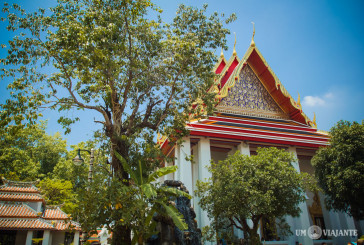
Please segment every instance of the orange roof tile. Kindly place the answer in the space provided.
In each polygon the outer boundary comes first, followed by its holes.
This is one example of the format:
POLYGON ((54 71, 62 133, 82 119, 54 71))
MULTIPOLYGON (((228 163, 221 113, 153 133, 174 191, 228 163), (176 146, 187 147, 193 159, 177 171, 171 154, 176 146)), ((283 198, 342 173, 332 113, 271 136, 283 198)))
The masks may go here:
POLYGON ((55 227, 56 229, 61 231, 68 230, 76 230, 81 231, 81 227, 79 223, 72 221, 52 221, 55 222, 55 227))
POLYGON ((41 195, 37 193, 20 193, 14 192, 16 193, 10 192, 0 192, 0 200, 3 201, 20 201, 37 202, 42 201, 40 202, 45 202, 41 195))
POLYGON ((39 189, 35 186, 35 182, 20 182, 16 181, 4 180, 5 184, 1 186, 0 187, 0 191, 3 192, 13 192, 32 193, 40 193, 39 189))
POLYGON ((37 188, 33 186, 34 187, 26 187, 16 186, 12 186, 2 185, 4 186, 0 186, 0 191, 5 192, 14 192, 31 193, 40 193, 40 192, 37 188))
POLYGON ((27 205, 25 204, 12 204, 2 203, 4 204, 0 204, 0 217, 5 218, 36 218, 38 217, 36 211, 27 205))
POLYGON ((44 220, 37 218, 39 219, 33 219, 13 218, 0 218, 0 229, 43 229, 41 230, 48 229, 54 229, 53 225, 44 220))
POLYGON ((46 207, 45 211, 44 212, 43 217, 44 219, 59 220, 64 220, 68 218, 68 215, 64 212, 58 207, 46 207))

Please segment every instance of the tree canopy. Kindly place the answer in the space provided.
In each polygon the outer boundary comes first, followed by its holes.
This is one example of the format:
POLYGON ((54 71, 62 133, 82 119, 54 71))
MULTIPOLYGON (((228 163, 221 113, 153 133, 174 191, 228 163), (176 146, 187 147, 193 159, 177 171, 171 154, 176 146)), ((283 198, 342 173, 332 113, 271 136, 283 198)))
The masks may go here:
MULTIPOLYGON (((212 83, 214 75, 212 70, 216 60, 214 53, 217 47, 225 47, 225 37, 229 32, 224 26, 217 13, 206 16, 206 6, 201 10, 180 5, 176 16, 171 24, 165 23, 159 18, 150 21, 147 15, 150 11, 162 11, 148 0, 131 1, 99 0, 60 0, 56 6, 47 10, 41 9, 33 13, 27 13, 16 4, 9 6, 5 4, 3 10, 7 15, 8 29, 17 35, 5 46, 9 54, 0 60, 3 67, 1 77, 10 77, 14 79, 8 86, 11 96, 2 107, 1 116, 2 124, 32 122, 39 116, 39 109, 44 107, 66 111, 76 109, 95 111, 103 119, 95 121, 104 125, 104 132, 112 141, 113 152, 118 151, 127 159, 129 144, 147 135, 148 130, 155 132, 166 126, 166 130, 173 130, 176 136, 184 132, 184 124, 191 110, 196 109, 189 106, 197 98, 201 98, 206 105, 211 105, 211 97, 205 93, 212 83)), ((71 123, 81 119, 74 117, 60 116, 59 121, 69 133, 71 123)), ((114 155, 112 163, 117 172, 123 167, 114 155)), ((226 24, 234 17, 225 19, 226 24)))
POLYGON ((306 186, 305 181, 309 176, 304 173, 298 173, 291 164, 295 160, 294 156, 283 149, 271 148, 258 148, 257 155, 250 156, 242 155, 238 152, 230 156, 226 160, 215 163, 211 163, 209 170, 212 174, 212 178, 207 182, 198 182, 197 196, 201 197, 200 202, 202 209, 206 210, 212 222, 212 228, 218 234, 231 229, 226 229, 232 226, 244 231, 245 236, 251 244, 260 244, 260 240, 257 232, 261 218, 271 219, 282 218, 287 215, 298 216, 301 211, 299 207, 299 203, 305 201, 305 190, 306 186), (248 223, 249 218, 252 222, 252 225, 248 223))
POLYGON ((312 162, 315 167, 315 174, 317 177, 320 185, 326 195, 325 201, 328 207, 335 210, 347 212, 355 218, 360 219, 364 219, 364 130, 364 122, 361 123, 344 121, 339 121, 330 131, 330 146, 321 148, 313 158, 312 162))
MULTIPOLYGON (((77 110, 89 110, 98 115, 94 121, 103 125, 103 133, 109 141, 112 166, 115 174, 122 181, 130 178, 114 152, 119 152, 129 164, 135 164, 140 156, 154 160, 151 166, 159 164, 158 149, 154 147, 155 132, 159 131, 177 138, 187 133, 184 127, 189 115, 201 112, 200 107, 204 104, 204 112, 212 110, 213 94, 205 94, 214 81, 213 67, 216 60, 214 53, 218 47, 226 48, 226 36, 229 32, 225 25, 234 20, 235 16, 225 17, 216 13, 206 17, 206 5, 201 9, 180 5, 172 22, 167 24, 158 17, 151 19, 149 13, 163 11, 148 0, 58 0, 57 5, 47 10, 43 9, 29 13, 16 4, 4 4, 3 11, 6 15, 7 29, 15 34, 7 44, 2 45, 7 51, 6 57, 1 57, 1 78, 10 77, 11 81, 8 85, 10 97, 1 107, 0 119, 3 126, 33 124, 40 115, 40 108, 56 109, 61 112, 77 110), (198 97, 200 102, 197 106, 190 106, 198 97)), ((59 121, 69 133, 71 124, 82 119, 61 114, 59 121)), ((125 226, 118 229, 125 233, 119 243, 130 244, 130 229, 125 226)), ((124 181, 125 186, 130 182, 124 181)), ((67 115, 78 115, 71 113, 67 115)))
POLYGON ((52 136, 45 133, 46 122, 41 122, 43 123, 31 125, 25 128, 7 127, 0 127, 0 172, 3 177, 14 180, 30 181, 43 178, 52 172, 56 165, 67 156, 66 142, 58 132, 52 136))

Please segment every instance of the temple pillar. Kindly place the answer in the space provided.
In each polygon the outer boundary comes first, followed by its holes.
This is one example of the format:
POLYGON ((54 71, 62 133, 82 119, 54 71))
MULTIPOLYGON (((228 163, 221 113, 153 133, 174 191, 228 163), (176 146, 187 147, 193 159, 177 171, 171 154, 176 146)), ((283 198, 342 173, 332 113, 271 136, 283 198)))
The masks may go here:
MULTIPOLYGON (((196 184, 199 177, 199 173, 198 158, 199 158, 198 145, 195 145, 192 149, 193 154, 192 173, 192 178, 193 190, 191 194, 193 196, 196 189, 196 184)), ((196 197, 194 197, 193 200, 192 204, 194 209, 196 213, 196 219, 199 223, 199 219, 198 210, 196 210, 196 207, 198 207, 198 203, 199 199, 196 197)))
POLYGON ((180 179, 179 179, 184 185, 192 196, 193 194, 192 174, 192 170, 191 161, 186 159, 189 159, 191 154, 190 142, 190 138, 188 137, 184 137, 183 139, 183 143, 180 145, 179 150, 179 160, 178 158, 179 166, 179 174, 180 179))
MULTIPOLYGON (((240 153, 242 155, 250 156, 250 147, 248 143, 244 142, 243 142, 237 146, 237 149, 240 153)), ((244 233, 243 231, 239 229, 237 232, 238 237, 240 238, 244 237, 244 233)), ((251 219, 249 219, 248 221, 247 219, 247 224, 251 227, 253 227, 253 223, 251 219)), ((259 227, 257 233, 260 234, 260 229, 259 227)))
MULTIPOLYGON (((296 241, 305 245, 313 245, 313 240, 307 236, 301 236, 295 237, 295 230, 307 230, 310 226, 309 215, 307 205, 308 204, 304 201, 299 204, 299 208, 301 209, 301 213, 299 217, 293 218, 289 220, 293 222, 293 228, 292 226, 290 227, 294 229, 293 232, 294 243, 292 243, 292 235, 290 238, 290 244, 295 244, 296 241)), ((299 174, 300 172, 299 163, 297 155, 296 148, 292 146, 288 148, 288 152, 293 154, 296 158, 296 161, 291 163, 292 165, 299 174)))
POLYGON ((73 245, 79 245, 79 241, 80 233, 79 231, 75 231, 73 243, 73 245))
MULTIPOLYGON (((212 175, 208 170, 208 166, 210 166, 211 156, 210 144, 210 140, 208 138, 204 137, 205 138, 201 138, 198 144, 198 179, 201 181, 208 181, 209 177, 210 179, 212 175)), ((210 225, 210 221, 208 217, 207 212, 199 207, 194 210, 199 210, 199 214, 196 213, 197 217, 199 217, 199 222, 198 224, 201 229, 205 226, 210 225)))
POLYGON ((32 245, 33 233, 33 231, 32 230, 28 230, 27 232, 26 241, 25 245, 32 245))
POLYGON ((175 165, 178 167, 175 173, 175 178, 176 180, 180 180, 180 174, 181 176, 180 171, 181 173, 180 164, 180 145, 178 145, 176 144, 174 152, 175 152, 175 157, 174 162, 175 160, 175 165))
POLYGON ((43 234, 43 238, 42 245, 51 245, 51 237, 50 230, 44 230, 43 234))

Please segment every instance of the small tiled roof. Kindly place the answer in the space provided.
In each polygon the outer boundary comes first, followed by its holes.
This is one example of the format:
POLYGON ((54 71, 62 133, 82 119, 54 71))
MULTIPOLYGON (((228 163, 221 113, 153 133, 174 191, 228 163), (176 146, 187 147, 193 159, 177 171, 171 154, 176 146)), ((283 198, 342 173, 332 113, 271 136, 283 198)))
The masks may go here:
POLYGON ((38 201, 44 202, 44 200, 40 194, 36 193, 31 193, 5 192, 0 192, 0 201, 8 201, 27 202, 40 202, 38 201))
POLYGON ((47 206, 44 212, 43 217, 44 219, 57 220, 64 220, 68 218, 68 215, 64 212, 58 207, 51 207, 47 206))
POLYGON ((0 186, 0 191, 3 192, 12 192, 31 193, 40 193, 39 189, 35 186, 35 182, 24 182, 12 181, 4 179, 5 180, 3 180, 5 184, 0 186))
POLYGON ((25 204, 16 204, 12 203, 12 204, 7 203, 4 203, 0 204, 0 217, 5 218, 37 218, 38 216, 34 209, 25 204))
POLYGON ((34 219, 14 218, 0 218, 0 230, 2 229, 6 230, 7 229, 18 229, 16 230, 23 229, 40 229, 45 230, 54 229, 53 225, 50 223, 44 220, 39 218, 38 219, 34 219))
POLYGON ((72 221, 53 221, 55 222, 55 226, 56 230, 62 231, 67 230, 76 230, 81 231, 81 227, 79 223, 72 221))

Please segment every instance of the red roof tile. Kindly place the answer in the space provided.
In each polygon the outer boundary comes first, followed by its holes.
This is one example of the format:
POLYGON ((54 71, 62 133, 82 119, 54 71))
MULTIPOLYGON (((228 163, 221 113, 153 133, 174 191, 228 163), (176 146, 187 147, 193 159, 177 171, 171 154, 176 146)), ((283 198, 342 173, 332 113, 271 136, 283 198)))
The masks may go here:
POLYGON ((0 204, 0 217, 5 218, 36 218, 38 217, 36 211, 27 205, 25 204, 8 204, 2 203, 4 204, 0 204))
POLYGON ((68 218, 68 215, 64 212, 58 207, 46 207, 42 218, 46 219, 57 220, 63 220, 68 218))
POLYGON ((46 221, 38 218, 39 219, 33 219, 13 218, 0 218, 0 229, 42 229, 42 230, 46 229, 46 230, 50 229, 54 229, 53 225, 46 221))
POLYGON ((5 192, 0 192, 0 200, 3 201, 20 201, 25 202, 23 201, 34 202, 40 202, 38 201, 44 202, 44 200, 40 194, 34 193, 23 193, 5 192))

